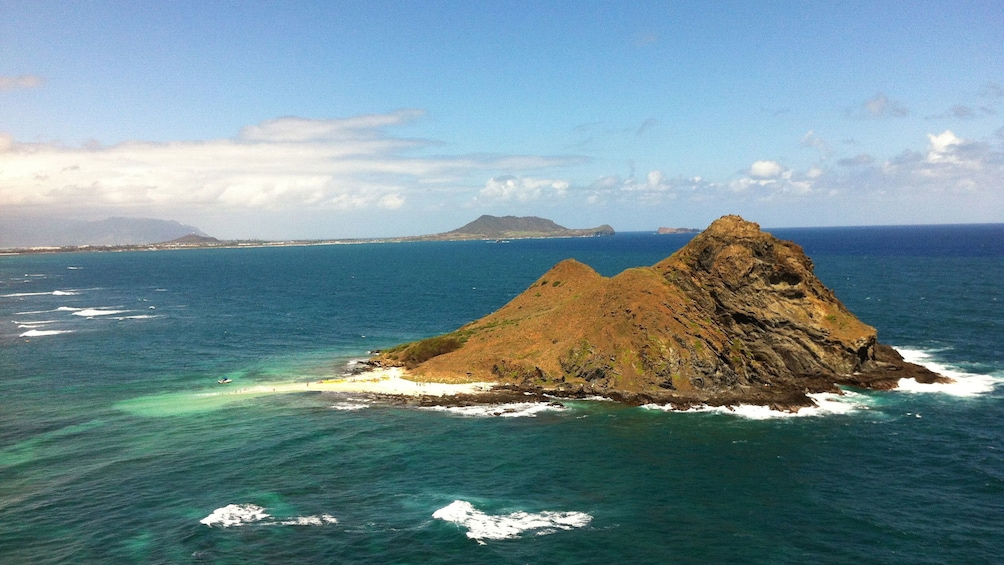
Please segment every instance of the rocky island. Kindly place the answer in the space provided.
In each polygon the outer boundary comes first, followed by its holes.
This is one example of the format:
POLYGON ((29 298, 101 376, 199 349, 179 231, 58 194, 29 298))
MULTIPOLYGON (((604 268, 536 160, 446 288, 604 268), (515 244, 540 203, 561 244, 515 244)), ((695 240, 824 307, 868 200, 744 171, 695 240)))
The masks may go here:
POLYGON ((790 411, 815 404, 808 394, 839 391, 838 385, 878 389, 894 388, 902 377, 926 383, 950 381, 920 366, 908 363, 892 348, 878 342, 876 330, 857 319, 813 273, 813 263, 796 243, 779 240, 739 216, 724 216, 674 254, 651 267, 631 268, 609 279, 573 259, 559 263, 501 309, 450 333, 395 347, 372 359, 372 365, 404 368, 412 379, 446 382, 492 381, 507 390, 567 397, 601 396, 632 404, 661 403, 677 406, 757 404, 790 411))

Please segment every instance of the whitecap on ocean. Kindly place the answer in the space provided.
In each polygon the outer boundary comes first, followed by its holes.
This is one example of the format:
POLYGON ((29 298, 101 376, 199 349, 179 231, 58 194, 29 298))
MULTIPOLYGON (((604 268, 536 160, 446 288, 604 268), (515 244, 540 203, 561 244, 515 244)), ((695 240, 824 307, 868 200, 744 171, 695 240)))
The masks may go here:
POLYGON ((336 518, 328 514, 324 514, 317 516, 300 516, 282 520, 278 520, 266 512, 265 508, 252 504, 231 504, 214 510, 211 514, 200 520, 200 523, 210 527, 220 527, 224 528, 242 526, 253 524, 295 526, 320 526, 328 524, 334 524, 338 522, 336 518))
POLYGON ((468 501, 456 500, 450 504, 433 512, 433 518, 451 522, 467 529, 466 536, 481 543, 486 539, 497 540, 517 538, 524 532, 530 531, 538 535, 552 534, 560 530, 569 530, 586 526, 591 522, 593 516, 582 512, 564 512, 546 511, 535 513, 521 511, 499 515, 490 515, 477 509, 468 501))

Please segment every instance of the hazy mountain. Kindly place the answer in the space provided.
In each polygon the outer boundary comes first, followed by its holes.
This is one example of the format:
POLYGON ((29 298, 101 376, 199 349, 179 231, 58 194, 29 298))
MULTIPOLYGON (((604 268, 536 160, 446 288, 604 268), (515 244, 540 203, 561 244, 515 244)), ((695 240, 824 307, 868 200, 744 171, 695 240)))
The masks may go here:
POLYGON ((44 217, 0 217, 0 248, 96 245, 132 245, 156 243, 172 240, 191 234, 206 236, 202 231, 195 227, 181 224, 176 221, 145 218, 132 218, 114 217, 99 221, 86 221, 44 217))

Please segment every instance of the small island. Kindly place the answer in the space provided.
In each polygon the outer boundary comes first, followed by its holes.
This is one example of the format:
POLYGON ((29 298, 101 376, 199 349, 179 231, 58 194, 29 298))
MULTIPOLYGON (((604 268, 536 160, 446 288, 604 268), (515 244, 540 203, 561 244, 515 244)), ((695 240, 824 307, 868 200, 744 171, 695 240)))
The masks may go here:
POLYGON ((797 244, 777 239, 739 216, 724 216, 674 254, 651 267, 632 268, 608 279, 576 260, 563 260, 502 308, 453 332, 389 349, 370 360, 374 367, 403 369, 405 377, 425 382, 498 382, 495 390, 573 398, 597 395, 635 405, 657 403, 686 408, 699 405, 726 406, 753 404, 789 411, 815 405, 809 393, 839 392, 838 385, 877 389, 895 388, 903 377, 926 383, 951 381, 924 368, 907 362, 891 347, 878 342, 876 330, 857 319, 814 274, 812 262, 797 244))
POLYGON ((691 233, 699 233, 701 230, 693 228, 669 227, 659 227, 656 232, 659 235, 688 234, 691 233))

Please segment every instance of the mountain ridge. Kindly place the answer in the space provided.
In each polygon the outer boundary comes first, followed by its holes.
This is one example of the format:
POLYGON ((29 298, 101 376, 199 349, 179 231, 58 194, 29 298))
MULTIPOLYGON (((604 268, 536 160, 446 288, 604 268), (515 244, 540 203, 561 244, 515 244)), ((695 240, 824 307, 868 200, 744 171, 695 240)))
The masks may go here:
POLYGON ((205 233, 195 227, 182 224, 176 221, 145 218, 112 217, 96 221, 89 221, 42 217, 2 217, 0 221, 0 248, 60 247, 65 246, 113 246, 154 244, 176 239, 191 234, 206 237, 205 233))

